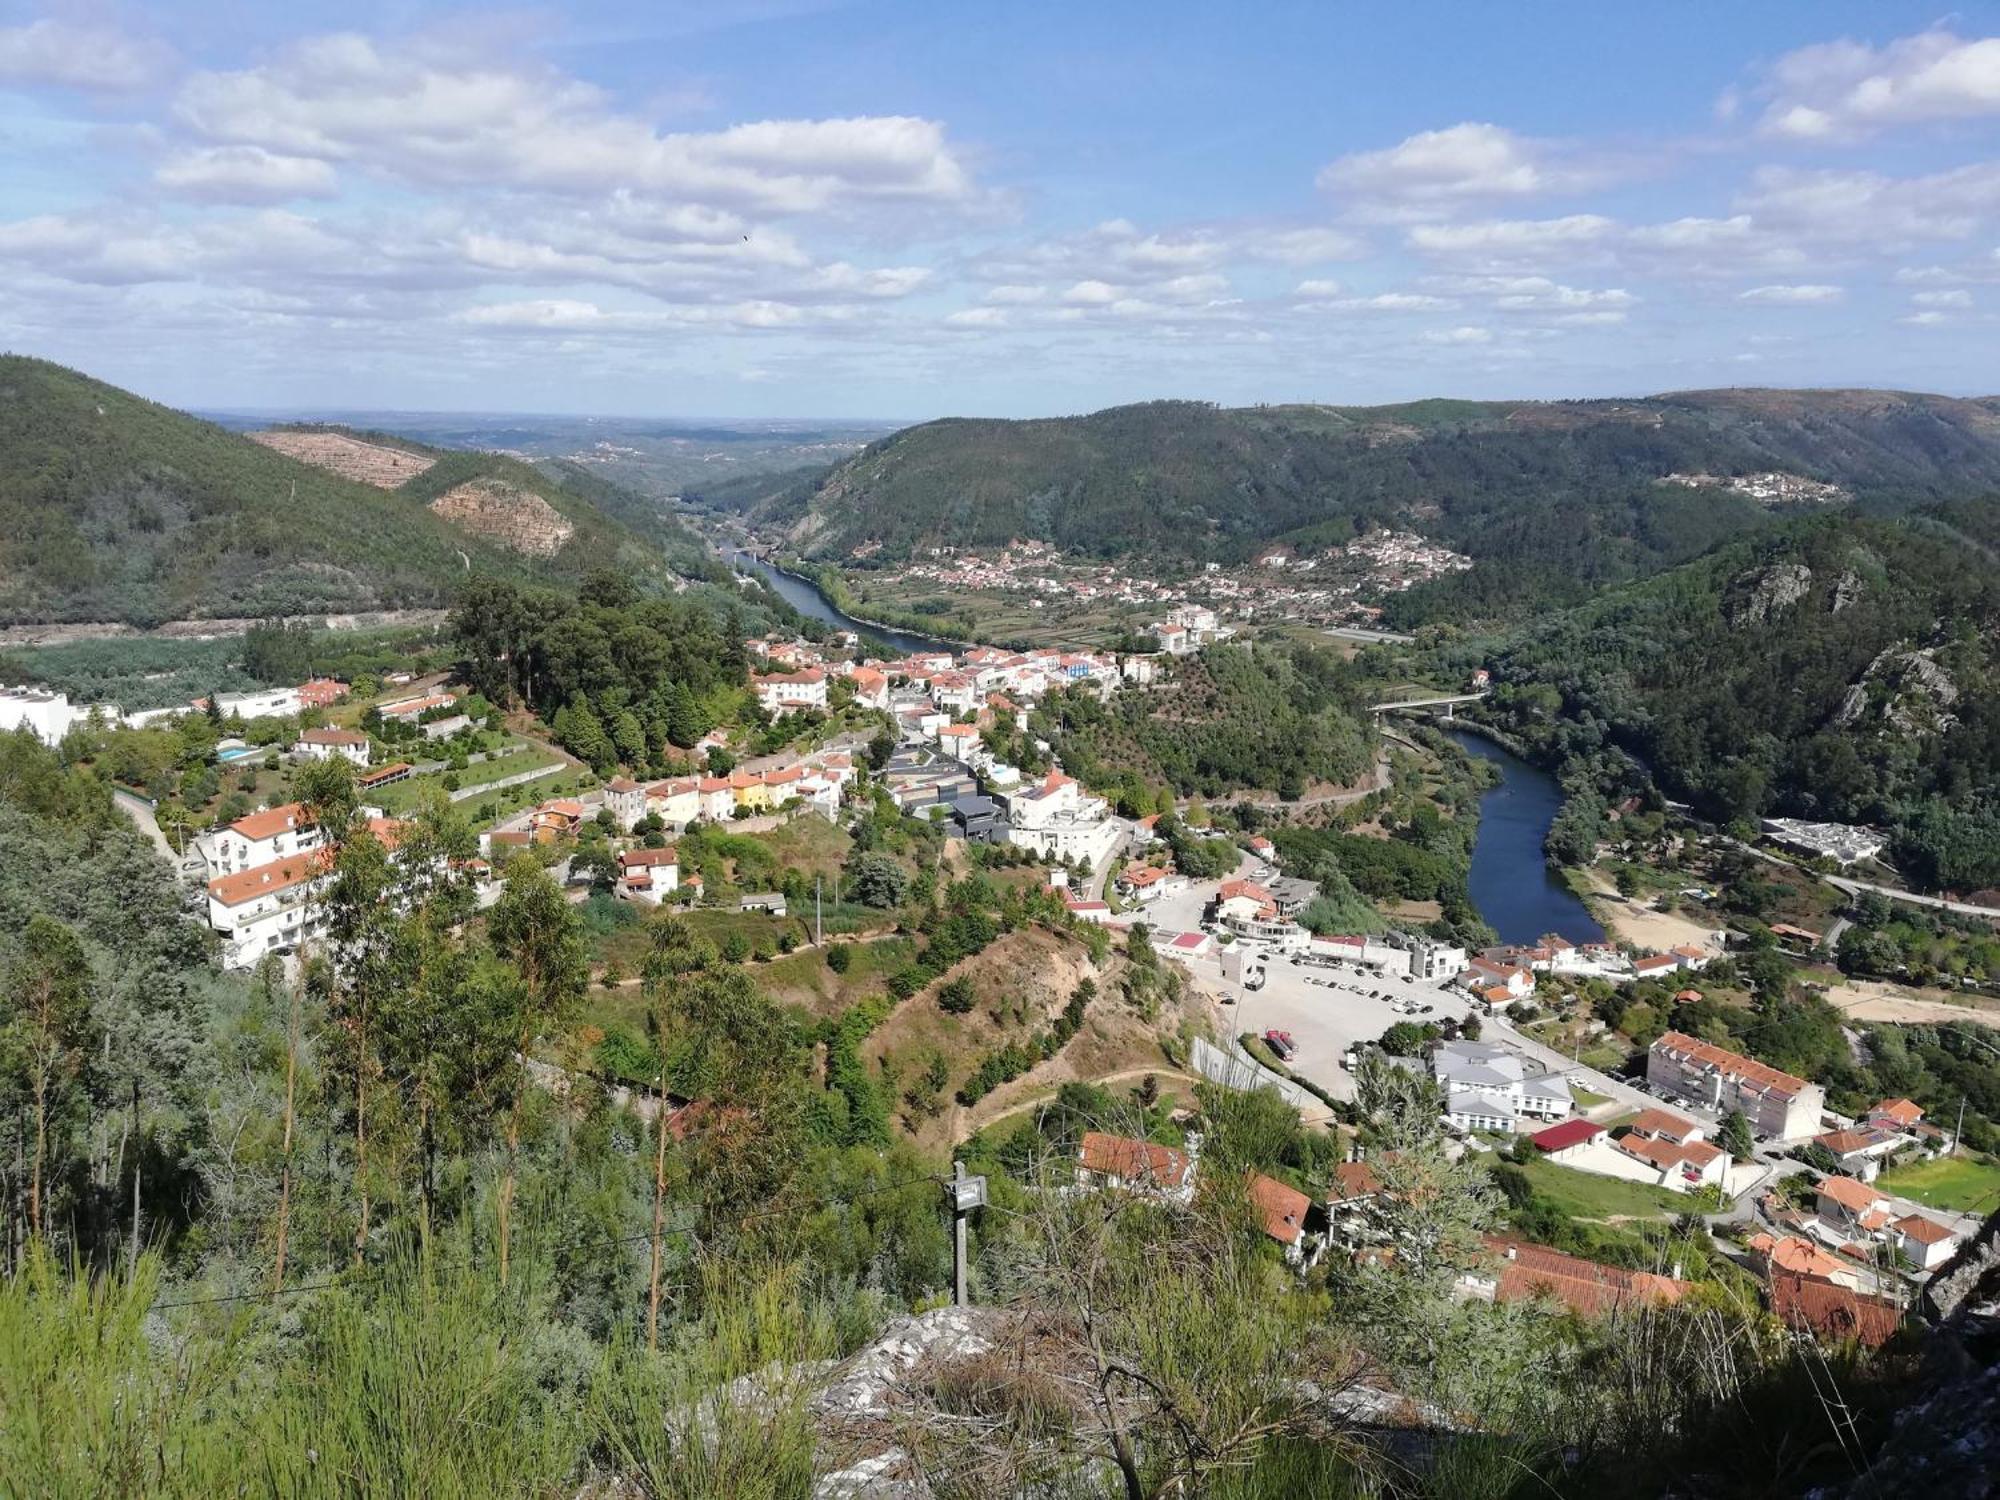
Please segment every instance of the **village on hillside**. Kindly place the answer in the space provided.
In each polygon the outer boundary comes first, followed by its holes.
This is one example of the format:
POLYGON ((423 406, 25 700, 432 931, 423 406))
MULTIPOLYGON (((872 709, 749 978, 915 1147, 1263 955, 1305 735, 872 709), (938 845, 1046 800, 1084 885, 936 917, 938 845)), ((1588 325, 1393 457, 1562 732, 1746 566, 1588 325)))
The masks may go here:
MULTIPOLYGON (((1446 1154, 1521 1173, 1534 1191, 1703 1216, 1726 1256, 1765 1287, 1773 1312, 1799 1326, 1878 1342, 1894 1330, 1918 1283, 1973 1232, 1974 1219, 1896 1195, 1894 1168, 1955 1157, 1955 1135, 1907 1099, 1885 1098, 1852 1115, 1829 1110, 1824 1087, 1668 1026, 1644 1048, 1642 1068, 1620 1071, 1559 1047, 1539 1019, 1591 985, 1687 1004, 1734 958, 1724 931, 1657 949, 1559 936, 1469 949, 1412 921, 1342 932, 1310 923, 1319 884, 1286 871, 1282 848, 1264 832, 1201 830, 1222 867, 1181 868, 1170 813, 1128 818, 1072 775, 1026 726, 1048 694, 1145 692, 1232 629, 1218 608, 1180 598, 1149 625, 1157 653, 945 648, 884 658, 851 637, 754 639, 744 693, 769 753, 753 754, 742 730, 721 725, 687 749, 685 771, 654 779, 594 775, 538 729, 437 673, 375 683, 366 703, 328 678, 127 716, 35 689, 7 690, 8 724, 58 744, 73 730, 146 729, 198 716, 216 727, 215 760, 270 800, 215 826, 160 835, 193 883, 227 968, 286 961, 323 936, 332 852, 308 809, 281 796, 291 767, 336 760, 351 768, 359 823, 393 854, 421 797, 435 792, 476 816, 479 853, 461 871, 490 906, 510 861, 528 857, 551 869, 577 902, 608 900, 640 925, 655 908, 776 925, 787 953, 846 950, 821 935, 825 911, 843 912, 855 864, 747 889, 743 852, 717 866, 711 836, 792 847, 808 827, 855 831, 895 817, 943 838, 955 860, 1023 873, 1062 929, 1122 940, 1128 963, 1169 966, 1207 1020, 1165 1057, 1206 1088, 1269 1090, 1298 1110, 1303 1128, 1329 1132, 1338 1164, 1319 1181, 1254 1179, 1256 1221, 1293 1266, 1395 1253, 1397 1165, 1371 1153, 1359 1079, 1371 1067, 1398 1069, 1430 1093, 1446 1154)), ((1548 1298, 1586 1317, 1691 1291, 1672 1265, 1637 1271, 1494 1230, 1491 1272, 1466 1277, 1462 1295, 1491 1299, 1548 1298)), ((1167 1127, 1168 1141, 1090 1130, 1075 1147, 1076 1184, 1186 1200, 1202 1168, 1200 1130, 1167 1127)), ((995 1084, 1011 1099, 1042 1065, 1032 1053, 958 1092, 968 1123, 995 1084)), ((1822 841, 1812 828, 1783 825, 1774 839, 1822 841)), ((1024 544, 1017 565, 1048 561, 1024 544)))

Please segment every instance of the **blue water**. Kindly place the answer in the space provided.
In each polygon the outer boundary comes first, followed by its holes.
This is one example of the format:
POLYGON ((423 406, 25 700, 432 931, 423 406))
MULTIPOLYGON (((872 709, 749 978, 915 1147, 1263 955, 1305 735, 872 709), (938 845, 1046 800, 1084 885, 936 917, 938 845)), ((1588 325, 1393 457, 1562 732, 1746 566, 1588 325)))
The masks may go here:
POLYGON ((1578 943, 1601 940, 1604 932, 1577 897, 1558 881, 1546 864, 1542 844, 1563 797, 1553 778, 1487 738, 1445 727, 1444 732, 1470 754, 1497 765, 1502 780, 1481 795, 1479 824, 1469 872, 1469 894, 1474 905, 1504 943, 1529 943, 1545 934, 1556 934, 1578 943))
POLYGON ((263 750, 257 747, 242 747, 217 752, 217 760, 223 762, 230 762, 262 754, 263 750))
POLYGON ((850 630, 885 643, 904 654, 937 650, 956 651, 954 644, 940 638, 869 624, 855 619, 833 605, 811 581, 784 572, 761 560, 742 553, 734 553, 729 560, 738 571, 753 573, 801 614, 836 628, 850 630))

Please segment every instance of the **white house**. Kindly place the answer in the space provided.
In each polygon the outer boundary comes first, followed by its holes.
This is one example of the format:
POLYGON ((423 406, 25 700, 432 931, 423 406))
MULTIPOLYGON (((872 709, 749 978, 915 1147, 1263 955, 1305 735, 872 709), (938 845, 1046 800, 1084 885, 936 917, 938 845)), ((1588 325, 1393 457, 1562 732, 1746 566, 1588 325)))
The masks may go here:
POLYGON ((1432 1057, 1432 1072, 1447 1094, 1446 1117, 1460 1128, 1514 1133, 1521 1118, 1545 1121, 1565 1118, 1573 1112, 1573 1099, 1566 1081, 1551 1073, 1530 1073, 1522 1057, 1505 1048, 1475 1042, 1455 1041, 1440 1043, 1432 1057))
POLYGON ((848 668, 847 676, 853 687, 854 702, 863 708, 885 710, 889 707, 889 680, 886 674, 872 666, 859 665, 848 668))
POLYGON ((620 829, 629 831, 646 813, 648 800, 645 789, 630 777, 616 776, 606 783, 603 803, 620 829))
POLYGON ((1707 1185, 1726 1186, 1729 1167, 1729 1154, 1704 1139, 1705 1129, 1695 1122, 1662 1109, 1648 1107, 1640 1111, 1630 1123, 1628 1132, 1612 1144, 1622 1155, 1659 1173, 1656 1185, 1675 1191, 1690 1191, 1707 1185))
POLYGON ((659 849, 642 849, 626 851, 619 855, 619 893, 629 899, 659 904, 679 889, 678 851, 670 847, 659 849))
POLYGON ((293 746, 293 755, 300 760, 316 761, 340 758, 364 769, 370 762, 370 742, 367 734, 351 730, 322 728, 304 731, 293 746))
POLYGON ((223 940, 223 966, 233 969, 252 968, 269 954, 295 951, 303 935, 315 933, 324 925, 324 913, 310 906, 310 898, 328 882, 327 862, 322 851, 313 851, 239 870, 211 880, 208 886, 208 917, 211 926, 223 940))
POLYGON ((1185 1204, 1192 1201, 1196 1168, 1192 1140, 1188 1151, 1124 1137, 1092 1131, 1084 1133, 1079 1149, 1077 1179, 1079 1186, 1122 1189, 1185 1204))
POLYGON ((825 710, 828 703, 827 674, 817 667, 795 672, 754 675, 750 679, 760 706, 773 715, 780 717, 799 710, 825 710))
MULTIPOLYGON (((243 693, 225 693, 217 696, 219 712, 225 717, 239 717, 246 719, 293 716, 300 711, 302 704, 299 689, 290 687, 278 687, 243 693)), ((205 699, 196 701, 196 706, 205 709, 207 703, 205 699)))
POLYGON ((697 777, 681 777, 657 782, 645 788, 645 807, 647 812, 657 816, 670 827, 680 831, 701 816, 701 779, 697 777))
POLYGON ((309 820, 298 803, 290 803, 250 814, 196 842, 210 880, 289 858, 318 848, 322 842, 321 829, 309 820))
POLYGON ((1054 770, 1037 783, 1005 796, 1010 828, 1008 842, 1031 849, 1046 858, 1079 859, 1094 865, 1108 855, 1120 836, 1118 825, 1109 819, 1107 806, 1103 799, 1088 795, 1074 779, 1054 770))
POLYGON ((736 804, 734 789, 728 777, 705 777, 700 779, 698 786, 701 820, 720 823, 729 821, 733 817, 736 804))
POLYGON ((1913 1213, 1895 1221, 1892 1228, 1898 1250, 1920 1270, 1928 1272, 1941 1266, 1955 1254, 1959 1244, 1959 1238, 1954 1231, 1937 1222, 1913 1213))
MULTIPOLYGON (((70 703, 65 694, 21 686, 0 688, 0 732, 8 732, 25 727, 50 746, 58 745, 72 728, 90 718, 92 709, 70 703)), ((99 705, 97 709, 109 723, 117 723, 122 715, 115 705, 99 705)))

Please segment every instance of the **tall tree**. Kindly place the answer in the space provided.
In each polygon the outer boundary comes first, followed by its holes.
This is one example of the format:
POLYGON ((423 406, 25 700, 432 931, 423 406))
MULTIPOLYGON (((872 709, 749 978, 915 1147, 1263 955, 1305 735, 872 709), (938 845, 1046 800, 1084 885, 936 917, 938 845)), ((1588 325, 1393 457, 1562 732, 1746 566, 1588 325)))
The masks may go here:
MULTIPOLYGON (((317 925, 318 886, 310 882, 303 888, 299 946, 294 958, 287 1026, 279 1205, 276 1219, 273 1288, 283 1286, 288 1246, 296 1129, 296 1096, 305 1000, 311 961, 310 945, 317 925)), ((359 810, 351 763, 340 756, 307 762, 297 773, 293 790, 303 820, 319 829, 326 860, 334 858, 359 810)))
POLYGON ((30 1099, 35 1125, 29 1165, 27 1214, 30 1234, 40 1239, 46 1226, 47 1177, 51 1156, 51 1123, 68 1109, 84 1082, 94 1039, 88 962, 77 934, 62 923, 39 912, 30 919, 21 936, 20 952, 8 974, 4 993, 0 998, 0 1042, 8 1067, 30 1099))
POLYGON ((488 918, 488 936, 496 953, 514 970, 502 1005, 513 1050, 508 1073, 510 1087, 506 1129, 506 1167, 499 1200, 499 1273, 503 1285, 508 1277, 512 1209, 518 1182, 520 1138, 528 1081, 527 1063, 537 1039, 561 1027, 587 990, 588 964, 580 922, 550 874, 524 853, 510 863, 501 895, 488 918))

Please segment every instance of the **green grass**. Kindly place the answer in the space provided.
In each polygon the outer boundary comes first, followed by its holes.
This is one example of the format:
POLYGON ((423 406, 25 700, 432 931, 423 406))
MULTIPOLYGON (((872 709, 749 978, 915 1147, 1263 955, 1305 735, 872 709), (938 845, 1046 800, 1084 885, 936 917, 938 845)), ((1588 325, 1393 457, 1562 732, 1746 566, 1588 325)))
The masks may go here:
POLYGON ((1689 1197, 1668 1190, 1580 1171, 1544 1160, 1534 1160, 1524 1167, 1537 1193, 1546 1197, 1572 1218, 1602 1220, 1615 1217, 1638 1218, 1666 1218, 1689 1210, 1689 1197))
MULTIPOLYGON (((514 775, 562 763, 559 757, 521 741, 517 747, 484 761, 476 762, 457 775, 462 790, 490 784, 514 775)), ((446 771, 412 777, 381 787, 368 797, 391 813, 404 812, 416 807, 430 788, 442 785, 446 771)), ((397 758, 415 761, 430 758, 428 750, 413 746, 397 751, 397 758)), ((538 801, 548 794, 539 782, 513 789, 538 801)), ((499 801, 501 792, 467 798, 461 805, 469 810, 488 800, 499 801)))
POLYGON ((1610 1102, 1611 1096, 1600 1094, 1573 1084, 1571 1090, 1572 1098, 1580 1109, 1586 1110, 1610 1102))
POLYGON ((1910 1199, 1930 1207, 1967 1212, 1990 1212, 2000 1201, 2000 1166, 1989 1159, 1955 1156, 1916 1163, 1884 1173, 1875 1184, 1881 1191, 1910 1199))

